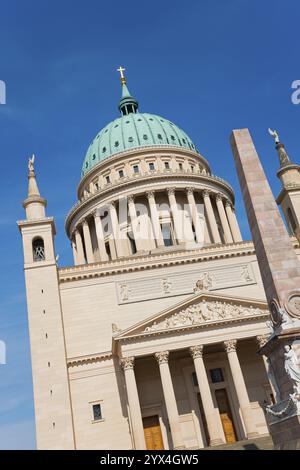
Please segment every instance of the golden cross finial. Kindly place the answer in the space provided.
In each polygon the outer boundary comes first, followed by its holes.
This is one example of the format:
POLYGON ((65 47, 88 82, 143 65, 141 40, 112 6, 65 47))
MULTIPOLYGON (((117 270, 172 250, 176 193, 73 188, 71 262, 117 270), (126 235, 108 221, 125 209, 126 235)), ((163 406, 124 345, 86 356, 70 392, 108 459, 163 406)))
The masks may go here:
POLYGON ((125 71, 125 67, 124 69, 121 65, 117 70, 119 72, 120 72, 121 83, 124 84, 126 84, 126 79, 123 72, 125 71))

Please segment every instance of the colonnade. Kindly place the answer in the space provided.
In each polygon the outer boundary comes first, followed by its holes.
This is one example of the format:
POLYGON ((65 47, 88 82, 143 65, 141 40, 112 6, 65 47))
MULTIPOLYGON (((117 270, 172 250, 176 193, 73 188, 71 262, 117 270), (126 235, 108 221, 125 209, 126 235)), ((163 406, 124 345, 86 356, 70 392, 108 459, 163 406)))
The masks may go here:
MULTIPOLYGON (((214 193, 208 190, 198 191, 191 187, 185 189, 190 216, 190 233, 193 228, 196 242, 208 244, 232 243, 242 241, 242 237, 231 202, 219 193, 214 193), (205 223, 201 221, 201 215, 198 210, 195 197, 200 191, 203 200, 205 211, 205 223), (215 211, 212 202, 215 198, 215 211)), ((90 227, 87 219, 83 219, 76 227, 71 237, 75 265, 100 261, 107 261, 109 257, 106 249, 103 223, 99 211, 95 210, 93 214, 98 252, 97 260, 93 247, 90 227)), ((187 220, 183 220, 176 196, 181 191, 174 188, 166 188, 167 193, 174 236, 174 244, 183 245, 186 241, 185 224, 187 220)), ((148 191, 146 195, 149 209, 148 213, 154 237, 155 248, 162 248, 165 244, 162 231, 160 215, 157 204, 155 191, 148 191)), ((129 254, 121 234, 116 202, 107 203, 111 225, 111 230, 115 245, 116 257, 128 256, 129 254)), ((128 196, 128 209, 132 232, 138 253, 145 251, 145 244, 139 235, 139 218, 137 214, 134 196, 128 196)), ((158 193, 163 193, 160 189, 158 193)))
MULTIPOLYGON (((209 435, 209 446, 224 444, 223 436, 221 433, 222 426, 218 409, 214 407, 214 402, 205 366, 203 355, 203 345, 196 345, 189 347, 189 352, 193 360, 207 426, 207 430, 209 435)), ((185 447, 180 424, 177 405, 169 364, 169 351, 158 351, 154 355, 158 364, 166 410, 174 449, 183 449, 185 447)), ((237 340, 228 340, 223 343, 224 349, 226 353, 242 417, 247 438, 253 438, 258 436, 255 424, 252 417, 252 412, 246 386, 240 364, 236 349, 237 340)), ((144 435, 142 418, 142 414, 139 401, 137 385, 134 370, 135 356, 123 358, 119 361, 124 371, 127 394, 132 432, 134 443, 136 449, 145 449, 146 445, 144 435)))

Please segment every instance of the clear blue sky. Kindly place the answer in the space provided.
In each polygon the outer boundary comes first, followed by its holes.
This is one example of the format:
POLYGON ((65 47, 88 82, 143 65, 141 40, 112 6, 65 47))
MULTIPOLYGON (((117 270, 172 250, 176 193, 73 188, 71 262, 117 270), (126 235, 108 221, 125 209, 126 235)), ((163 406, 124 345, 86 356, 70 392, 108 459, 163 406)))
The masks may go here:
POLYGON ((7 365, 0 365, 0 448, 35 448, 32 388, 21 239, 15 221, 24 217, 21 205, 27 191, 27 157, 34 152, 37 156, 36 168, 41 192, 48 200, 47 214, 55 217, 58 231, 56 246, 61 265, 72 264, 70 244, 64 233, 64 217, 76 199, 76 189, 85 152, 91 140, 100 129, 118 115, 117 106, 121 90, 116 69, 120 64, 126 67, 129 88, 140 102, 140 110, 168 117, 187 132, 210 163, 214 172, 231 182, 236 189, 237 211, 244 236, 250 238, 229 143, 229 134, 233 128, 249 127, 275 194, 279 189, 276 173, 278 165, 273 143, 266 130, 269 126, 278 129, 291 157, 300 164, 299 122, 300 107, 291 103, 291 82, 300 78, 299 63, 299 31, 300 3, 296 0, 283 1, 275 0, 163 0, 117 0, 113 2, 56 0, 2 0, 0 7, 0 78, 7 84, 7 104, 0 106, 0 151, 2 166, 0 229, 1 236, 0 253, 1 265, 0 338, 7 342, 7 365))

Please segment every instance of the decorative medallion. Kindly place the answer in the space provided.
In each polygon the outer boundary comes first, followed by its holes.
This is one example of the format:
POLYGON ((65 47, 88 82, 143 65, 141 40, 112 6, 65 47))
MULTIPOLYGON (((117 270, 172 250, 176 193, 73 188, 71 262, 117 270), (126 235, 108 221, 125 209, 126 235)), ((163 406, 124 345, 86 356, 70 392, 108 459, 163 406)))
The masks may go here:
POLYGON ((270 308, 271 318, 274 325, 277 326, 281 325, 282 321, 282 317, 281 310, 279 303, 276 299, 272 299, 272 300, 270 303, 270 308))
POLYGON ((300 319, 300 290, 296 290, 289 293, 285 302, 285 307, 289 315, 290 314, 293 318, 297 318, 300 319))

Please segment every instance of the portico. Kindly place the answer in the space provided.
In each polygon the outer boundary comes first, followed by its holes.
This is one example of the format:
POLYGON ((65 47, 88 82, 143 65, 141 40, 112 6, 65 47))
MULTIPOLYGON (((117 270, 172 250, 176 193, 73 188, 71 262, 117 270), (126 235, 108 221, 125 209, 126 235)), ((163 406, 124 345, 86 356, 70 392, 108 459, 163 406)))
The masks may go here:
POLYGON ((148 320, 120 333, 113 338, 113 348, 121 359, 121 363, 130 362, 130 371, 124 370, 132 433, 136 448, 165 448, 175 449, 205 447, 257 436, 263 433, 264 417, 258 402, 262 401, 264 391, 266 401, 271 392, 262 358, 255 356, 257 348, 257 337, 266 332, 265 322, 269 314, 265 303, 220 296, 202 292, 148 320), (254 352, 255 364, 245 365, 245 351, 250 349, 254 352), (257 373, 259 373, 258 383, 250 387, 257 373), (129 375, 134 384, 127 387, 129 375), (140 435, 144 427, 144 441, 140 435), (129 403, 135 403, 132 411, 129 403))

